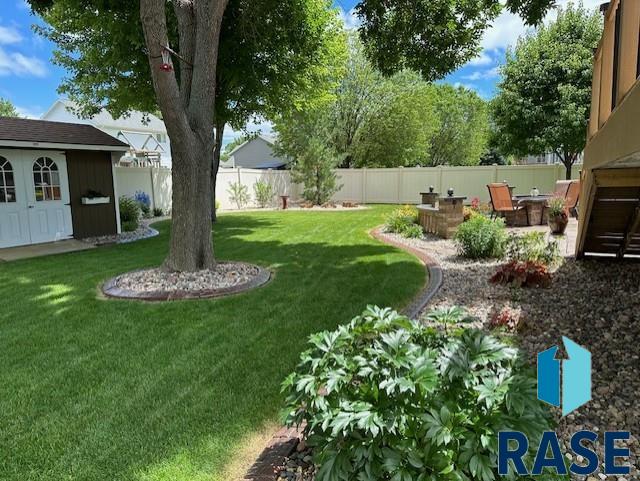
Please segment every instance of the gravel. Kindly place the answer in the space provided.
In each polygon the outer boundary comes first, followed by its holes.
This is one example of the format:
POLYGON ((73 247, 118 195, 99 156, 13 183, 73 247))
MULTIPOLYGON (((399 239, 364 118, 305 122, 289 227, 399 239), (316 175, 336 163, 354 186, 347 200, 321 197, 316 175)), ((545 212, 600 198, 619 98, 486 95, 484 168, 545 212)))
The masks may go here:
POLYGON ((565 418, 558 416, 560 440, 567 444, 572 433, 582 429, 595 431, 618 430, 631 432, 632 465, 636 467, 627 478, 597 476, 597 479, 638 480, 640 476, 637 468, 640 455, 640 448, 637 438, 640 434, 640 411, 637 400, 640 395, 640 360, 638 348, 640 344, 640 263, 629 261, 601 260, 576 260, 570 257, 553 274, 553 283, 550 289, 510 289, 504 286, 490 284, 488 280, 500 263, 494 260, 484 261, 472 261, 458 258, 454 242, 433 237, 418 239, 405 239, 394 234, 385 234, 409 245, 424 250, 440 264, 444 276, 442 286, 422 315, 434 308, 456 305, 464 306, 477 320, 472 326, 486 329, 492 313, 506 306, 522 311, 524 326, 517 334, 517 341, 531 365, 535 365, 537 353, 554 345, 562 346, 561 336, 565 335, 592 352, 592 368, 593 400, 565 418))
POLYGON ((156 268, 131 272, 119 276, 116 280, 116 287, 139 293, 160 292, 176 292, 183 291, 194 292, 215 289, 220 289, 244 284, 256 277, 260 271, 257 266, 243 263, 224 262, 216 264, 215 269, 192 272, 167 272, 156 268))
POLYGON ((83 239, 81 240, 84 242, 95 245, 101 245, 119 243, 128 243, 156 236, 160 233, 155 228, 150 227, 150 223, 168 219, 168 218, 161 218, 145 219, 141 220, 139 226, 135 231, 125 232, 119 234, 91 237, 83 239))
POLYGON ((301 441, 294 452, 283 460, 282 465, 278 467, 276 471, 277 476, 276 481, 311 481, 315 479, 317 469, 312 460, 312 453, 310 449, 306 447, 305 442, 301 441))

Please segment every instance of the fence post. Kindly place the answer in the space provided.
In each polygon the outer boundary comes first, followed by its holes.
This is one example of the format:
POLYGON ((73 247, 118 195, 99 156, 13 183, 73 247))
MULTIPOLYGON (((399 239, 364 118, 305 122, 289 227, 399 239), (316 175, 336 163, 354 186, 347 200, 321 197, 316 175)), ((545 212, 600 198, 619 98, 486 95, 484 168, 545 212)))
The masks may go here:
POLYGON ((361 174, 362 182, 362 199, 361 203, 365 204, 367 203, 366 186, 366 176, 367 168, 363 166, 362 171, 362 176, 361 174))
POLYGON ((404 174, 403 167, 404 166, 400 166, 398 170, 397 181, 397 198, 398 204, 401 204, 402 202, 401 192, 402 186, 403 172, 404 174))
POLYGON ((498 183, 499 182, 498 177, 498 166, 497 164, 493 164, 493 181, 494 183, 498 183))
POLYGON ((439 170, 439 178, 438 182, 439 184, 437 190, 441 195, 443 192, 443 166, 441 165, 438 166, 439 170))
POLYGON ((153 166, 148 167, 150 168, 151 197, 150 195, 151 206, 150 206, 152 211, 156 208, 155 193, 155 188, 153 170, 153 166))

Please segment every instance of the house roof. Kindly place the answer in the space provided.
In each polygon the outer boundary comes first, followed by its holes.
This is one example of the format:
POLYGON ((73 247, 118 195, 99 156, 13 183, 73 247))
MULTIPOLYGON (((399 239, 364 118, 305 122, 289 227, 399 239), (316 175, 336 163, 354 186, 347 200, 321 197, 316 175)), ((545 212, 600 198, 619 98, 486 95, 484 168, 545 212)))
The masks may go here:
POLYGON ((129 146, 123 142, 90 125, 6 117, 0 117, 0 145, 8 146, 41 147, 50 147, 54 148, 72 145, 79 148, 88 147, 105 147, 105 150, 128 150, 129 146))
POLYGON ((228 155, 231 156, 236 152, 254 140, 258 138, 262 139, 264 141, 270 145, 273 146, 275 143, 276 139, 275 137, 262 134, 259 134, 254 137, 252 137, 241 144, 235 147, 228 155))
MULTIPOLYGON (((111 128, 120 130, 157 132, 166 133, 166 128, 162 120, 153 114, 145 114, 139 111, 131 111, 127 116, 115 118, 104 108, 99 113, 86 120, 93 125, 100 128, 111 128)), ((47 118, 57 105, 61 105, 73 114, 78 105, 73 102, 65 99, 58 99, 42 117, 43 119, 47 118)))
POLYGON ((266 161, 259 164, 255 166, 255 168, 260 169, 275 169, 283 166, 287 164, 285 161, 279 160, 274 160, 272 161, 266 161))

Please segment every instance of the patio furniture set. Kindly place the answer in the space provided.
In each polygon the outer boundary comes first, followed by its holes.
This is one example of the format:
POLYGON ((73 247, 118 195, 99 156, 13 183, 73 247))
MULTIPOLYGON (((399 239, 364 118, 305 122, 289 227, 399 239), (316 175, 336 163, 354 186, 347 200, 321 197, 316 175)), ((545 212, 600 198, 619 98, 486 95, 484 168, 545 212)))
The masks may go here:
POLYGON ((571 214, 577 217, 576 207, 579 199, 580 189, 580 181, 576 180, 556 181, 555 191, 551 194, 538 194, 534 191, 529 195, 513 195, 511 187, 506 183, 493 183, 487 185, 489 192, 494 217, 500 216, 505 218, 507 225, 516 227, 525 226, 542 225, 547 223, 547 203, 553 197, 560 197, 565 199, 565 205, 571 214))

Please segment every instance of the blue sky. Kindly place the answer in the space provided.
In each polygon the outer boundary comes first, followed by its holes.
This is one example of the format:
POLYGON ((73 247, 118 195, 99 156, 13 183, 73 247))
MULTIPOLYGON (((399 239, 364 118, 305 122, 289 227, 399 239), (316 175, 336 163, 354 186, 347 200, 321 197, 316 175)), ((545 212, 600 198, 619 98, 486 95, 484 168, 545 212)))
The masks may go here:
MULTIPOLYGON (((57 88, 65 74, 64 70, 50 63, 53 47, 48 41, 32 32, 32 25, 40 21, 32 15, 23 0, 2 0, 3 7, 0 11, 0 97, 6 98, 16 105, 23 116, 38 117, 57 99, 57 88)), ((478 57, 443 80, 452 84, 462 85, 475 90, 485 99, 493 96, 499 76, 498 68, 503 63, 506 48, 517 40, 526 30, 521 20, 516 16, 504 12, 482 38, 482 52, 478 57)), ((348 28, 357 27, 357 19, 353 13, 354 0, 336 0, 335 5, 341 10, 341 14, 348 28)), ((248 127, 252 130, 259 129, 267 133, 270 129, 270 125, 259 122, 248 127)), ((592 8, 603 0, 584 0, 585 5, 592 8)), ((229 139, 238 134, 230 131, 224 136, 229 139)), ((564 4, 567 0, 561 0, 559 4, 564 4)))

